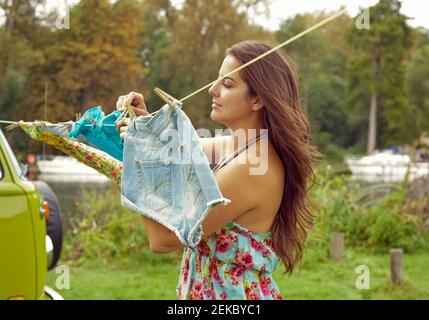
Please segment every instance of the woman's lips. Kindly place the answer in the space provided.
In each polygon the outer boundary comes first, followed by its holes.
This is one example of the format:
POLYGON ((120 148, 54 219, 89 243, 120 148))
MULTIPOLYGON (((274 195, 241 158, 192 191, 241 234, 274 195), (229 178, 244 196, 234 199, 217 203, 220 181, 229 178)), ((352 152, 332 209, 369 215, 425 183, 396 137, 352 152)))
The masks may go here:
POLYGON ((221 105, 213 101, 212 104, 212 108, 221 107, 223 107, 221 105))

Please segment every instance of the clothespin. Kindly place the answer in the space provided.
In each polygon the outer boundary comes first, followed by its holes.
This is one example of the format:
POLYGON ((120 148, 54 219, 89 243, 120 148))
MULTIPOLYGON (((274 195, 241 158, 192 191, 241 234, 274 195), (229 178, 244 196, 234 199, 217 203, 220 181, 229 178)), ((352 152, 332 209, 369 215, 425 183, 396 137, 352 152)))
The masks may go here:
POLYGON ((127 116, 128 112, 128 111, 127 107, 126 109, 124 109, 116 121, 117 122, 118 122, 123 119, 123 118, 127 116))
POLYGON ((173 111, 174 112, 176 112, 176 110, 173 104, 174 101, 177 101, 177 99, 170 95, 165 92, 157 87, 154 90, 154 91, 162 100, 168 104, 173 111))
POLYGON ((11 124, 7 126, 6 125, 6 130, 9 131, 10 131, 18 127, 19 127, 19 123, 17 122, 18 123, 11 124))
MULTIPOLYGON (((136 115, 131 105, 131 101, 126 101, 125 104, 127 112, 129 115, 131 120, 133 120, 136 116, 136 115)), ((125 113, 124 114, 125 116, 125 113)))
POLYGON ((93 125, 97 125, 97 120, 92 117, 91 115, 87 114, 83 115, 85 116, 85 118, 89 120, 93 125))

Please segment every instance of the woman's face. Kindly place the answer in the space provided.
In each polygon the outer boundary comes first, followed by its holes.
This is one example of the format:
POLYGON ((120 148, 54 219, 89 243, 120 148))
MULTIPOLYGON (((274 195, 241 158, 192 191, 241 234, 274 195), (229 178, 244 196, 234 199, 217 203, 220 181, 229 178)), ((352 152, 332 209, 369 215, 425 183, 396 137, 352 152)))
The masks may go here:
MULTIPOLYGON (((243 81, 238 72, 236 72, 226 78, 217 81, 210 87, 209 92, 213 99, 212 106, 211 119, 216 122, 223 124, 229 127, 238 121, 249 117, 254 110, 252 110, 252 106, 254 105, 255 97, 251 97, 248 92, 248 85, 243 81)), ((230 72, 240 66, 240 64, 236 58, 231 55, 225 56, 225 58, 219 71, 219 78, 230 72)))

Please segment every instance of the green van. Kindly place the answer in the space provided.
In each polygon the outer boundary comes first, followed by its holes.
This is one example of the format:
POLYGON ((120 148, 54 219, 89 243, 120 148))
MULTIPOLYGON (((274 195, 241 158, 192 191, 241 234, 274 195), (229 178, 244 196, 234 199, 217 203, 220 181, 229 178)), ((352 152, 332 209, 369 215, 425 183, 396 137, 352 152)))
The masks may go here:
POLYGON ((0 300, 11 299, 62 299, 56 292, 45 286, 46 275, 49 269, 54 267, 59 258, 62 243, 62 229, 60 217, 60 207, 54 194, 47 184, 42 182, 33 182, 26 179, 24 167, 18 163, 1 129, 0 130, 0 300))

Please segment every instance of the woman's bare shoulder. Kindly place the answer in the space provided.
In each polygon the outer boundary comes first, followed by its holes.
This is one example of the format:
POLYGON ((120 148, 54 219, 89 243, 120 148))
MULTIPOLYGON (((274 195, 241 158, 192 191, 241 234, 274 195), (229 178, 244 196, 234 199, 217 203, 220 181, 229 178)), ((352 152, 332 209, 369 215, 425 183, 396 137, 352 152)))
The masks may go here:
POLYGON ((242 153, 236 161, 239 163, 246 163, 250 175, 256 176, 260 177, 259 181, 264 181, 268 184, 276 184, 276 182, 281 184, 284 180, 284 167, 281 158, 272 144, 267 141, 261 141, 249 147, 247 151, 242 153))

